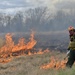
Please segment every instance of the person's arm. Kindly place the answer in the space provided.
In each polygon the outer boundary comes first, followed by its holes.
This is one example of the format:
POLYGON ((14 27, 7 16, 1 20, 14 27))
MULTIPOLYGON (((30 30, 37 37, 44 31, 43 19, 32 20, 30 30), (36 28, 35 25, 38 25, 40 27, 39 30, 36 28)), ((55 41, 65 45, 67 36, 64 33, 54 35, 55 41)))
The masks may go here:
POLYGON ((74 37, 72 36, 70 36, 70 41, 73 41, 74 37))

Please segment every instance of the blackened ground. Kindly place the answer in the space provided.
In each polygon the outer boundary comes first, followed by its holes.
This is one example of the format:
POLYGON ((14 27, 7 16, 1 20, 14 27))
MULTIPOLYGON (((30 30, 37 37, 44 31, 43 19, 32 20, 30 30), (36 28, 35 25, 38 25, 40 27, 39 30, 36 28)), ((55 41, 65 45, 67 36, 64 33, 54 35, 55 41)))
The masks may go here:
MULTIPOLYGON (((58 50, 62 52, 66 51, 68 47, 69 41, 69 34, 64 32, 65 33, 61 32, 63 33, 59 32, 61 33, 49 33, 51 34, 47 33, 49 34, 45 33, 35 33, 34 39, 38 42, 37 43, 34 47, 35 48, 38 50, 40 48, 42 48, 44 50, 48 48, 51 50, 58 50)), ((13 37, 13 41, 14 41, 16 45, 18 42, 19 38, 24 37, 25 39, 26 44, 28 42, 30 37, 30 33, 14 33, 13 37)), ((0 35, 1 38, 2 36, 4 38, 5 33, 3 36, 0 35)))

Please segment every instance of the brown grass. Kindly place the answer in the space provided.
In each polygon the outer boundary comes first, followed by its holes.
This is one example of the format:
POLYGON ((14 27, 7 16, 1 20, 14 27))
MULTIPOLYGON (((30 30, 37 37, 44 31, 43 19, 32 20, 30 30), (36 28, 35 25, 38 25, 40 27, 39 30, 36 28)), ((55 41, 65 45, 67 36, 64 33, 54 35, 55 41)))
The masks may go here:
POLYGON ((61 53, 60 55, 60 52, 53 52, 49 53, 46 53, 42 55, 37 55, 25 56, 21 56, 13 58, 13 60, 11 62, 4 64, 1 63, 0 66, 0 75, 75 75, 75 67, 74 69, 75 66, 72 67, 74 68, 70 69, 66 68, 65 70, 59 69, 61 70, 56 70, 50 69, 46 70, 40 69, 40 67, 42 64, 46 64, 46 63, 50 62, 50 58, 52 55, 58 57, 59 57, 60 60, 62 60, 65 55, 66 54, 61 53))

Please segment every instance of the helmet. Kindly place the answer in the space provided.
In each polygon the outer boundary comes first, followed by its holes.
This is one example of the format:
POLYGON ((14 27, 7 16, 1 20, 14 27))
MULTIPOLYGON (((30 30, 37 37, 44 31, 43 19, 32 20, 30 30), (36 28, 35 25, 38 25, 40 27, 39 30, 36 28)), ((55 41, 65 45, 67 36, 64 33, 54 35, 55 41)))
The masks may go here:
POLYGON ((68 29, 69 31, 74 30, 74 27, 70 26, 68 29))

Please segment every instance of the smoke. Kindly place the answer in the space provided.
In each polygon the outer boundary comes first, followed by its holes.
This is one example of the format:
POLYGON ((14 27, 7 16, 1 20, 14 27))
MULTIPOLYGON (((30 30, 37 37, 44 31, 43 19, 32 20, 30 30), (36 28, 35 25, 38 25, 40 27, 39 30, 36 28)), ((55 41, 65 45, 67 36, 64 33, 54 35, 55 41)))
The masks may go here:
POLYGON ((63 0, 61 1, 56 4, 56 8, 61 9, 75 9, 75 0, 65 0, 67 1, 63 0))
POLYGON ((56 10, 57 9, 75 9, 75 0, 26 0, 26 1, 36 7, 41 6, 47 6, 48 8, 56 10))
POLYGON ((45 6, 54 8, 56 3, 60 2, 58 1, 60 0, 25 0, 30 3, 34 6, 45 6))
MULTIPOLYGON (((27 9, 32 8, 41 7, 42 6, 47 7, 52 11, 54 12, 61 9, 70 9, 68 10, 74 9, 75 9, 75 0, 12 0, 14 1, 10 0, 2 0, 4 1, 0 0, 1 1, 0 6, 0 12, 5 12, 6 11, 7 13, 7 11, 11 13, 13 11, 14 12, 16 7, 17 9, 16 10, 23 9, 27 9), (6 10, 4 10, 4 9, 5 9, 6 10)), ((66 10, 66 11, 67 11, 67 10, 66 10)))
POLYGON ((45 5, 51 7, 55 7, 57 5, 64 6, 65 4, 68 8, 68 6, 71 7, 67 4, 69 4, 72 6, 74 5, 72 5, 74 3, 75 5, 75 0, 65 0, 67 1, 63 0, 34 0, 30 1, 30 2, 36 5, 37 4, 45 5), (72 4, 71 4, 71 3, 72 3, 72 4))
POLYGON ((56 14, 59 10, 63 10, 64 12, 69 13, 72 11, 70 10, 75 10, 75 0, 25 0, 25 4, 26 2, 30 5, 32 5, 29 7, 33 8, 40 7, 47 7, 48 9, 47 13, 49 10, 49 13, 56 14))

